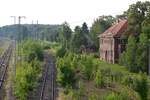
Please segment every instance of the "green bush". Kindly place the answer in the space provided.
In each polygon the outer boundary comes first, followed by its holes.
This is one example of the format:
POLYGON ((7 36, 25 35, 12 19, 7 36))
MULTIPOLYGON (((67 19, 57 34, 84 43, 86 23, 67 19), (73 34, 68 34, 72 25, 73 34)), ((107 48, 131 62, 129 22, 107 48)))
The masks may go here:
POLYGON ((112 92, 114 93, 112 93, 107 96, 106 96, 104 100, 132 100, 128 95, 128 94, 124 92, 119 94, 112 92))
POLYGON ((99 87, 104 87, 105 83, 105 76, 103 75, 102 74, 100 70, 97 70, 96 73, 94 81, 96 86, 98 87, 101 86, 99 87))
POLYGON ((81 64, 80 68, 81 67, 82 74, 83 73, 86 80, 94 79, 93 78, 94 74, 93 76, 94 73, 93 72, 96 67, 97 67, 96 64, 95 64, 93 59, 95 58, 91 55, 89 56, 85 55, 81 55, 80 61, 79 61, 81 64))
POLYGON ((120 95, 114 94, 116 93, 112 93, 110 94, 104 98, 106 99, 104 100, 121 100, 119 96, 120 95))
POLYGON ((57 62, 56 62, 58 74, 57 75, 57 81, 62 85, 60 86, 67 87, 68 86, 73 87, 75 80, 75 73, 71 66, 71 61, 69 58, 68 60, 69 56, 67 59, 66 55, 64 58, 57 58, 57 62))
POLYGON ((146 75, 147 74, 140 74, 140 76, 136 79, 134 83, 134 88, 133 86, 134 90, 138 92, 141 98, 141 100, 147 100, 148 96, 149 87, 148 84, 148 79, 146 75))
POLYGON ((27 100, 27 98, 30 94, 38 85, 38 81, 42 72, 42 67, 41 69, 42 64, 41 62, 43 59, 43 49, 41 45, 40 46, 40 42, 36 41, 27 40, 22 44, 23 50, 22 48, 23 52, 23 55, 25 55, 25 59, 22 59, 21 65, 19 61, 17 64, 16 71, 16 75, 14 87, 15 95, 16 96, 18 100, 27 100))
POLYGON ((43 48, 46 49, 51 49, 51 44, 47 43, 45 44, 44 44, 43 48))
POLYGON ((63 45, 56 53, 57 58, 58 57, 62 57, 65 56, 65 55, 67 51, 66 49, 63 45))
POLYGON ((139 73, 141 74, 134 75, 130 74, 132 75, 128 75, 124 77, 122 83, 127 86, 128 86, 137 92, 138 92, 139 96, 140 94, 141 100, 147 100, 148 96, 149 87, 148 84, 148 79, 146 75, 146 74, 139 73))
MULTIPOLYGON (((93 55, 84 55, 86 54, 79 55, 74 53, 68 52, 61 58, 57 58, 57 69, 58 73, 57 76, 57 80, 62 81, 61 85, 62 84, 66 85, 63 87, 67 88, 70 83, 71 83, 71 87, 75 84, 77 80, 82 81, 82 80, 87 81, 85 80, 92 81, 94 80, 94 85, 95 83, 96 87, 110 88, 114 88, 120 91, 116 94, 112 94, 108 95, 106 100, 139 100, 139 96, 140 95, 142 99, 145 96, 146 97, 148 89, 146 81, 140 77, 139 79, 138 76, 140 75, 133 73, 129 72, 124 66, 122 66, 115 64, 110 64, 99 60, 94 58, 93 55), (129 87, 128 91, 121 91, 118 87, 119 84, 119 87, 123 87, 126 86, 126 88, 129 87), (75 79, 75 81, 73 80, 71 79, 75 79), (137 91, 139 94, 138 96, 137 91), (64 74, 68 73, 67 74, 67 75, 64 74), (117 87, 116 84, 118 84, 117 87), (71 81, 73 82, 69 82, 70 81, 71 81), (143 91, 145 92, 140 92, 143 91)), ((90 96, 90 98, 88 99, 94 100, 95 96, 90 96)), ((84 95, 78 95, 78 97, 82 97, 84 95)), ((77 89, 76 94, 78 94, 78 90, 77 89)), ((145 100, 147 99, 143 99, 141 100, 145 100)), ((83 90, 81 93, 82 94, 83 90)))
POLYGON ((27 57, 27 61, 29 62, 35 59, 42 61, 43 59, 43 49, 41 45, 40 46, 40 42, 36 41, 35 41, 27 40, 29 41, 25 41, 23 45, 23 49, 24 55, 28 56, 27 57))
POLYGON ((26 62, 22 63, 22 66, 17 66, 16 74, 15 87, 15 94, 19 100, 27 100, 27 98, 30 93, 31 92, 32 92, 37 85, 37 84, 39 77, 39 73, 41 72, 40 63, 41 62, 35 61, 31 62, 30 64, 26 62))

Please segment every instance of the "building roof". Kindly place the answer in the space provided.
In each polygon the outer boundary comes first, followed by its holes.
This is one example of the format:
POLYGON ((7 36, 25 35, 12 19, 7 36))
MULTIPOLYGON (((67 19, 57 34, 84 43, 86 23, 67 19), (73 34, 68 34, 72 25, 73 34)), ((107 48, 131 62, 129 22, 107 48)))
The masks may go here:
POLYGON ((108 36, 113 37, 119 37, 126 31, 128 23, 128 21, 124 19, 125 20, 121 20, 117 22, 114 24, 104 32, 99 35, 99 37, 110 37, 108 36))

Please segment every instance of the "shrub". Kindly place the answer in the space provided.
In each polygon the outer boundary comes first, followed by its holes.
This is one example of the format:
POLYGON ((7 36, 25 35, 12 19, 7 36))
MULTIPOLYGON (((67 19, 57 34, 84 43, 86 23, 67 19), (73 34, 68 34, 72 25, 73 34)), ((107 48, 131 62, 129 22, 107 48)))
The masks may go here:
POLYGON ((70 86, 72 87, 75 81, 75 73, 71 66, 71 61, 69 61, 70 59, 67 60, 67 57, 66 59, 62 58, 58 58, 56 63, 57 65, 57 72, 58 70, 57 80, 61 85, 61 86, 65 87, 70 86))
POLYGON ((81 69, 85 77, 85 79, 89 80, 92 79, 93 79, 93 71, 95 70, 93 70, 96 66, 93 61, 94 57, 93 59, 93 56, 82 55, 80 61, 81 65, 81 69))
POLYGON ((51 49, 51 44, 47 43, 45 43, 43 47, 45 49, 51 49))
POLYGON ((148 79, 146 75, 147 74, 140 74, 140 76, 135 80, 134 87, 133 87, 135 91, 137 91, 139 94, 141 98, 141 100, 147 100, 148 96, 148 90, 149 88, 148 83, 148 79))
POLYGON ((43 49, 41 45, 40 46, 40 42, 36 41, 31 41, 29 40, 25 42, 23 46, 23 51, 24 53, 27 57, 27 61, 29 62, 35 59, 42 61, 43 59, 43 49))
POLYGON ((104 100, 121 100, 119 96, 120 95, 114 94, 116 93, 112 93, 110 94, 104 98, 106 99, 104 100))
POLYGON ((63 46, 56 52, 56 56, 59 57, 64 57, 64 55, 65 55, 67 51, 65 47, 63 46))
POLYGON ((32 65, 30 62, 30 64, 26 62, 25 61, 22 65, 24 66, 17 66, 16 74, 15 87, 15 94, 18 98, 20 100, 27 100, 27 95, 28 97, 29 93, 33 91, 33 90, 37 85, 37 84, 39 77, 38 78, 40 71, 41 71, 39 66, 40 66, 38 61, 34 61, 33 63, 32 61, 32 65), (38 63, 38 67, 37 65, 38 63))
POLYGON ((148 92, 149 88, 148 83, 148 79, 146 75, 147 74, 144 74, 140 73, 139 75, 127 75, 127 76, 123 78, 123 82, 122 83, 127 86, 128 86, 137 92, 140 96, 142 100, 147 100, 148 96, 148 92))
POLYGON ((104 77, 99 69, 98 71, 97 69, 94 81, 96 86, 98 87, 101 86, 99 87, 104 87, 105 83, 105 78, 104 80, 105 75, 104 77))
POLYGON ((89 100, 99 100, 99 99, 98 95, 94 94, 93 94, 89 96, 88 99, 89 100))

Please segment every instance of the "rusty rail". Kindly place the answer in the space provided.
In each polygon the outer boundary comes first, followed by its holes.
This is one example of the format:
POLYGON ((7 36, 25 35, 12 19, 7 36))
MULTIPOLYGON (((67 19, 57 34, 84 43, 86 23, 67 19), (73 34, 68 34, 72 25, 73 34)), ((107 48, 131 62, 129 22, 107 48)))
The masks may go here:
POLYGON ((56 75, 54 75, 55 71, 53 65, 52 66, 53 62, 51 61, 49 61, 49 57, 47 54, 45 57, 46 62, 45 67, 46 67, 44 71, 44 76, 43 80, 42 87, 40 95, 40 100, 44 100, 44 97, 46 96, 44 96, 46 85, 50 85, 51 87, 51 92, 49 93, 50 99, 51 100, 55 100, 55 80, 54 82, 55 78, 54 76, 56 75), (46 83, 48 79, 48 76, 51 82, 50 84, 46 84, 46 83), (48 73, 50 73, 49 77, 48 74, 48 73))
POLYGON ((2 71, 2 75, 0 77, 0 89, 1 89, 6 76, 7 70, 9 63, 10 58, 12 53, 13 44, 9 44, 11 45, 7 48, 9 49, 6 49, 6 50, 3 54, 0 61, 0 67, 2 71))

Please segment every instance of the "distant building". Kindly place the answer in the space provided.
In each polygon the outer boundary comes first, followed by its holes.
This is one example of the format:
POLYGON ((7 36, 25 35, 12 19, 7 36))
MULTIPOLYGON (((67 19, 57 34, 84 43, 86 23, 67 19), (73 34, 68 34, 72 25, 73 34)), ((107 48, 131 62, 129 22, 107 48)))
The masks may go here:
POLYGON ((113 63, 117 63, 120 55, 125 49, 125 40, 120 37, 124 34, 123 33, 127 30, 128 21, 124 19, 124 20, 117 21, 116 23, 115 23, 103 33, 102 32, 99 36, 99 41, 100 45, 99 49, 100 55, 100 59, 101 59, 108 62, 113 63))

